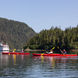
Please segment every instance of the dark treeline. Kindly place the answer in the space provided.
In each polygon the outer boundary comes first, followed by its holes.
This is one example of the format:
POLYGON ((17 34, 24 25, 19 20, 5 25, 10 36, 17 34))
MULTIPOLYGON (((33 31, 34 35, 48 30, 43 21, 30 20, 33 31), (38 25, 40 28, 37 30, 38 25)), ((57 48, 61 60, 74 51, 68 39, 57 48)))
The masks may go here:
POLYGON ((74 49, 78 48, 78 26, 74 28, 71 28, 71 27, 64 30, 64 31, 57 27, 53 28, 53 26, 51 29, 47 30, 43 30, 38 34, 31 39, 30 40, 26 45, 24 48, 30 47, 28 48, 34 49, 49 50, 53 48, 53 47, 63 49, 70 50, 68 49, 72 49, 76 48, 74 49))
POLYGON ((7 42, 9 44, 10 48, 14 49, 12 48, 14 48, 18 49, 23 48, 24 44, 32 37, 36 34, 32 28, 31 28, 26 24, 22 22, 15 21, 6 19, 4 18, 0 18, 0 41, 7 42))

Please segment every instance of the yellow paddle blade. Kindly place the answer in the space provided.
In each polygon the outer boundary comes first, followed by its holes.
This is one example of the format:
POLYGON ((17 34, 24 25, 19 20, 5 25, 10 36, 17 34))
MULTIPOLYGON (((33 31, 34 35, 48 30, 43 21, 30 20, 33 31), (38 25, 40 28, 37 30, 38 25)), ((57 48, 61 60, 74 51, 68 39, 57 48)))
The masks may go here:
POLYGON ((54 49, 55 49, 55 47, 51 48, 54 49))

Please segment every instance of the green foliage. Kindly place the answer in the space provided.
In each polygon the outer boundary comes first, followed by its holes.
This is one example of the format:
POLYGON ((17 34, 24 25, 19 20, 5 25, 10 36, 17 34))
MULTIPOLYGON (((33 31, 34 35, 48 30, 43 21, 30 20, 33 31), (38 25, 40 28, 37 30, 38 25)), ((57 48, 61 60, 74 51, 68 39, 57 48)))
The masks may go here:
POLYGON ((35 49, 33 48, 38 49, 44 49, 48 50, 52 48, 53 47, 58 47, 62 49, 65 48, 65 49, 78 48, 78 26, 74 28, 68 28, 64 30, 66 31, 60 30, 62 29, 55 27, 57 28, 53 28, 53 26, 51 29, 47 30, 43 30, 38 34, 31 39, 27 44, 30 48, 35 49))
POLYGON ((26 42, 36 34, 27 24, 20 22, 15 21, 2 18, 0 18, 0 41, 5 41, 9 44, 10 48, 22 48, 26 42))

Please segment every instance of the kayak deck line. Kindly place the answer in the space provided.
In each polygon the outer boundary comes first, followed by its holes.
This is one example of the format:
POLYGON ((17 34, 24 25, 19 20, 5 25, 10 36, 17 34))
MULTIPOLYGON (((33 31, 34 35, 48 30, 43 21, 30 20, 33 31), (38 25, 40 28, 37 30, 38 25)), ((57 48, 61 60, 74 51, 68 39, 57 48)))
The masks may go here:
POLYGON ((30 55, 30 53, 26 53, 14 52, 2 52, 2 54, 11 54, 22 55, 30 55))

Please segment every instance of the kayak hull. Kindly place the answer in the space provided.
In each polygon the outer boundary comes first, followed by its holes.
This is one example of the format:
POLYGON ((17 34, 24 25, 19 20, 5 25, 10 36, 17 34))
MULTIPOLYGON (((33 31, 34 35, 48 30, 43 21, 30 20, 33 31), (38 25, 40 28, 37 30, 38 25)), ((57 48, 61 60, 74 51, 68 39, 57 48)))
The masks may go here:
POLYGON ((40 54, 34 53, 31 55, 36 56, 78 56, 77 54, 40 54))
POLYGON ((2 54, 11 54, 22 55, 30 55, 30 53, 26 53, 14 52, 2 52, 2 54))

